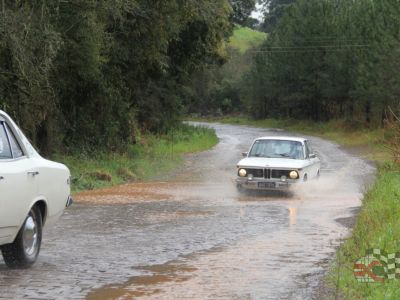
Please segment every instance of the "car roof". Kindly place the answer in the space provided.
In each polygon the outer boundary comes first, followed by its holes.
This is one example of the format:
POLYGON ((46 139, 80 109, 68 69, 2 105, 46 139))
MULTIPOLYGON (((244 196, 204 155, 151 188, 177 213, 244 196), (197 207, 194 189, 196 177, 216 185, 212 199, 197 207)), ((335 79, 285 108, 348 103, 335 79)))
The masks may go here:
POLYGON ((0 121, 4 121, 4 116, 8 116, 7 115, 4 111, 0 110, 0 121))
POLYGON ((301 137, 283 136, 267 136, 263 137, 260 137, 255 140, 284 140, 293 141, 302 142, 302 143, 308 139, 306 139, 301 137))
POLYGON ((4 111, 0 109, 0 116, 8 116, 8 114, 4 111))

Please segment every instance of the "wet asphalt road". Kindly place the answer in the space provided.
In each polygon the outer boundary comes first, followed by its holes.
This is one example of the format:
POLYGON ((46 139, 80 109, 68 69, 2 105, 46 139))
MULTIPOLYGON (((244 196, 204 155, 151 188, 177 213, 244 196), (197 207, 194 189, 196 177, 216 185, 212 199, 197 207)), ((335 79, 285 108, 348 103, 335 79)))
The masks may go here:
POLYGON ((103 191, 80 195, 81 200, 65 213, 55 227, 45 229, 41 255, 33 268, 25 270, 8 270, 0 258, 0 299, 268 299, 306 299, 311 298, 339 243, 350 231, 337 220, 351 216, 353 209, 359 207, 366 180, 373 174, 375 169, 362 160, 345 153, 337 145, 318 138, 310 138, 322 161, 321 179, 299 189, 292 195, 272 194, 268 193, 239 195, 233 182, 236 174, 236 164, 242 152, 246 151, 254 138, 266 135, 284 135, 280 131, 237 126, 212 124, 221 141, 213 150, 189 156, 186 163, 172 179, 146 184, 136 183, 103 191))

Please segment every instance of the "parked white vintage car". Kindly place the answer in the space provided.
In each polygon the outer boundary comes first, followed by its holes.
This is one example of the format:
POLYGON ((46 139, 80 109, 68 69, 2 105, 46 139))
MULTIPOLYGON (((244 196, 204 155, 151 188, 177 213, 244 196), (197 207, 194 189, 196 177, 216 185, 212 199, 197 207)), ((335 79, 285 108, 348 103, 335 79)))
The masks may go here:
POLYGON ((256 139, 253 143, 249 152, 243 153, 244 158, 237 165, 237 177, 236 182, 239 190, 245 189, 266 190, 287 189, 292 185, 299 182, 304 182, 312 178, 319 177, 320 173, 320 161, 316 154, 312 152, 309 141, 303 138, 291 137, 281 137, 271 136, 269 137, 263 137, 256 139))
POLYGON ((0 247, 6 264, 10 267, 27 267, 33 264, 37 259, 40 249, 42 237, 42 228, 45 223, 50 224, 54 222, 72 202, 70 195, 70 173, 67 167, 61 164, 46 160, 38 154, 18 127, 6 113, 0 110, 0 247))

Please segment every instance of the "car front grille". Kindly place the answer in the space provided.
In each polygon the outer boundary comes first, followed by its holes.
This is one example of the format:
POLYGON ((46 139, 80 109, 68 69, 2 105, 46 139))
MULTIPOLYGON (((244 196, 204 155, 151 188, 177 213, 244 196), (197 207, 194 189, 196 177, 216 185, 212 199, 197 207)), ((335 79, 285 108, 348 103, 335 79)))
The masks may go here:
POLYGON ((264 170, 262 169, 246 169, 248 175, 252 174, 254 176, 252 177, 256 177, 260 178, 264 177, 264 170))
POLYGON ((289 178, 289 173, 290 175, 291 170, 272 170, 272 174, 271 177, 274 178, 282 178, 280 177, 284 176, 288 178, 289 178))
POLYGON ((247 174, 247 176, 251 175, 255 178, 262 178, 269 179, 274 178, 279 179, 283 176, 289 178, 289 175, 292 170, 283 170, 266 168, 264 169, 246 168, 247 174))

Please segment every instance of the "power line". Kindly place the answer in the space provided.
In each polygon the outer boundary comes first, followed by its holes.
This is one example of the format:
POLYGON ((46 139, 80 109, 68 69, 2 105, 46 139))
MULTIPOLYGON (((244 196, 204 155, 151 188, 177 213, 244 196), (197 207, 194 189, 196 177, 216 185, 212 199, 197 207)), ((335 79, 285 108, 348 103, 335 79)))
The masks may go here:
MULTIPOLYGON (((322 52, 322 51, 326 53, 343 52, 345 52, 349 49, 342 49, 330 50, 316 49, 314 50, 287 50, 269 51, 250 51, 248 52, 257 53, 315 53, 322 52)), ((366 51, 369 49, 358 49, 361 51, 366 51)))
POLYGON ((296 53, 319 52, 342 52, 347 51, 350 49, 357 49, 363 51, 369 50, 370 45, 355 44, 347 44, 343 45, 332 45, 310 46, 291 46, 293 47, 286 46, 278 46, 249 50, 249 52, 256 53, 296 53))
POLYGON ((275 46, 263 48, 258 49, 261 50, 273 50, 277 49, 278 50, 285 49, 283 50, 287 49, 291 50, 292 49, 298 50, 309 49, 313 49, 336 48, 342 48, 346 47, 359 48, 370 47, 370 45, 356 44, 344 44, 342 45, 325 45, 305 46, 275 46))

